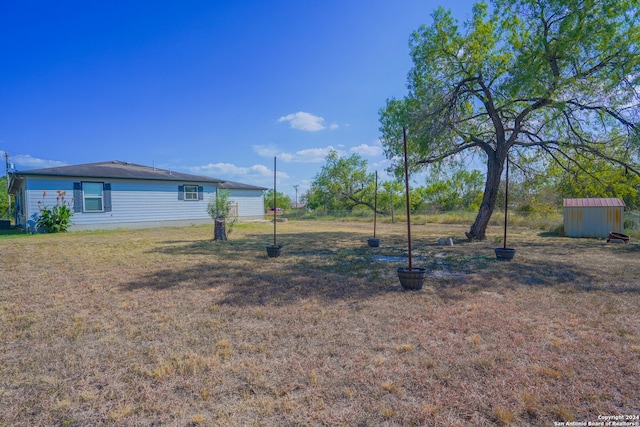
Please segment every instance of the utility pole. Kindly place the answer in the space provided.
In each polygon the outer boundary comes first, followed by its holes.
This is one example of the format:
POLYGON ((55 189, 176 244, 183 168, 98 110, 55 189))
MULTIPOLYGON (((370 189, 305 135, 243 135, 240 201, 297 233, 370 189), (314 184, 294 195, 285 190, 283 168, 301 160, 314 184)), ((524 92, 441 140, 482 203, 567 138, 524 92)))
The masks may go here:
POLYGON ((295 189, 295 195, 296 193, 295 200, 295 206, 296 218, 298 215, 298 189, 299 185, 293 185, 293 186, 295 189))
POLYGON ((6 182, 7 188, 8 208, 8 212, 9 220, 11 220, 11 198, 9 194, 9 156, 7 152, 5 152, 6 168, 6 182))

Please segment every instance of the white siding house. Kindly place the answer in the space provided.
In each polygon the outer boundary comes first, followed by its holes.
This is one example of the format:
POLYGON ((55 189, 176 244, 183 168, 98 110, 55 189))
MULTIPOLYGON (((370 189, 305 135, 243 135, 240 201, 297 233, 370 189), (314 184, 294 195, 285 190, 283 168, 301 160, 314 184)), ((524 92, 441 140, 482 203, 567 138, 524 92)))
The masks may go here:
POLYGON ((118 161, 106 162, 13 172, 11 176, 10 193, 16 195, 16 225, 30 231, 35 231, 35 224, 40 213, 38 202, 48 207, 55 205, 61 195, 74 212, 71 230, 162 226, 213 223, 207 211, 208 203, 215 198, 219 189, 229 190, 230 198, 239 219, 263 218, 264 212, 263 192, 265 188, 202 176, 192 175, 118 161))

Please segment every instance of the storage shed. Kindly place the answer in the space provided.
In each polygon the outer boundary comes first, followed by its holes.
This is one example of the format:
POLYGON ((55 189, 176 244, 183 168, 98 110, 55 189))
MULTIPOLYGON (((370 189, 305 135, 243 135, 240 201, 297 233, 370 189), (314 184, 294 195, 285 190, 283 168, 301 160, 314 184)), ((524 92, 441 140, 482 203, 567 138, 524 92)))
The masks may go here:
POLYGON ((607 238, 610 231, 622 233, 624 225, 624 212, 625 202, 618 198, 576 198, 574 199, 564 199, 564 230, 566 235, 570 237, 578 237, 607 238))

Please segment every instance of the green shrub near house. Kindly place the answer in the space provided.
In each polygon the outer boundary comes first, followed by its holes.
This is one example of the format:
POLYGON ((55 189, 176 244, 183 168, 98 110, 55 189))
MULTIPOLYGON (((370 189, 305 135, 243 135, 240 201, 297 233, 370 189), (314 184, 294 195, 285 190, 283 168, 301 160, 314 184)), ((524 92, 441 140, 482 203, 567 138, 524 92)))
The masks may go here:
POLYGON ((50 233, 66 232, 72 224, 71 219, 73 215, 73 211, 71 207, 72 202, 65 201, 66 191, 57 190, 56 204, 51 209, 44 204, 44 199, 46 196, 46 189, 43 193, 43 200, 38 201, 38 205, 40 213, 36 223, 38 230, 44 231, 50 233))

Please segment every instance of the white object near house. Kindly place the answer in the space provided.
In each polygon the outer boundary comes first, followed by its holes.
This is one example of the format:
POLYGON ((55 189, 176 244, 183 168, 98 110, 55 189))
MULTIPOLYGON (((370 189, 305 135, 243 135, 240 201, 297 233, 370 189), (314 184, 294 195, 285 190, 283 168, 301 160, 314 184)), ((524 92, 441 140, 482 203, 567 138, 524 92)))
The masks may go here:
POLYGON ((577 198, 575 199, 564 199, 564 227, 565 235, 571 237, 607 238, 610 232, 615 232, 622 233, 624 226, 624 212, 625 202, 618 198, 577 198))
POLYGON ((16 225, 28 231, 35 231, 35 224, 40 213, 38 201, 50 208, 57 204, 58 191, 65 192, 65 199, 73 211, 71 230, 147 227, 213 223, 207 209, 209 201, 215 199, 218 190, 229 190, 232 204, 232 213, 240 219, 264 218, 263 192, 266 188, 202 176, 188 174, 119 161, 104 162, 11 172, 9 193, 16 195, 16 225))

